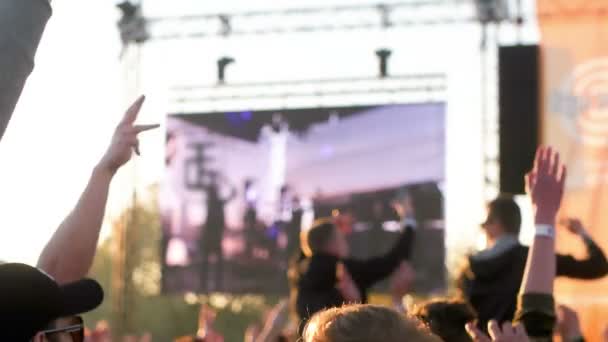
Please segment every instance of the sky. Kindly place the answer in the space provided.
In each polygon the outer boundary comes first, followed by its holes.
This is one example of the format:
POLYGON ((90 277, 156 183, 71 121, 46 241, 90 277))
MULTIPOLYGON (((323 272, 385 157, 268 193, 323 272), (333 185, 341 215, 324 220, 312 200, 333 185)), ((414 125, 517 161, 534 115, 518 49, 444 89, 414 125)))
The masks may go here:
MULTIPOLYGON (((172 86, 192 84, 213 84, 215 77, 215 60, 228 52, 238 60, 229 70, 229 81, 236 82, 360 76, 373 76, 376 72, 374 51, 380 44, 392 47, 391 73, 443 72, 448 76, 447 155, 447 196, 448 246, 467 244, 478 237, 477 224, 482 219, 484 190, 481 183, 481 136, 479 27, 473 24, 450 27, 418 27, 398 30, 388 35, 377 32, 342 32, 254 37, 250 36, 224 41, 213 38, 204 40, 152 41, 141 49, 139 85, 135 90, 129 77, 134 71, 130 62, 121 63, 119 56, 121 47, 115 23, 119 15, 111 1, 53 0, 54 14, 49 23, 38 52, 35 71, 29 80, 5 135, 0 144, 0 209, 0 260, 34 263, 45 243, 76 202, 96 162, 100 159, 125 108, 141 92, 149 97, 139 118, 140 123, 164 123, 165 114, 184 110, 170 100, 172 86)), ((112 220, 127 203, 136 184, 140 189, 162 177, 163 128, 142 138, 141 147, 143 155, 132 162, 118 174, 112 185, 104 237, 112 220)), ((282 7, 327 6, 330 0, 253 1, 145 0, 145 13, 152 17, 214 12, 225 12, 282 7)), ((532 23, 523 34, 527 40, 534 41, 538 35, 532 23)), ((514 33, 503 29, 498 36, 502 42, 513 42, 514 33)), ((362 1, 342 0, 331 4, 354 4, 362 1)), ((214 109, 200 105, 196 110, 202 111, 214 109)))

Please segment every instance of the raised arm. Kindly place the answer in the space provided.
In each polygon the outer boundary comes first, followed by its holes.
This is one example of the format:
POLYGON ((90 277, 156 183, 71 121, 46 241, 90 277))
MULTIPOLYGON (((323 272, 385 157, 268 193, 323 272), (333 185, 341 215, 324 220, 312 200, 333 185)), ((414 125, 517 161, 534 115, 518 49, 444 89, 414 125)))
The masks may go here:
POLYGON ((413 226, 408 225, 393 248, 388 253, 383 256, 363 261, 350 259, 343 262, 350 273, 355 283, 361 287, 366 288, 383 279, 389 276, 400 266, 401 262, 410 258, 415 235, 413 226))
POLYGON ((605 276, 608 272, 608 261, 603 251, 593 240, 584 227, 580 220, 576 219, 567 219, 560 222, 572 233, 580 237, 583 241, 586 248, 587 257, 583 259, 577 259, 570 255, 557 255, 557 276, 563 276, 580 279, 597 279, 605 276))
POLYGON ((51 9, 49 0, 1 0, 0 5, 0 140, 3 135, 28 77, 34 68, 34 58, 46 24, 51 15, 51 9))
POLYGON ((289 322, 289 306, 287 300, 282 300, 273 308, 268 316, 267 320, 264 325, 263 329, 259 336, 255 340, 255 342, 273 342, 278 341, 281 335, 284 328, 289 322))
POLYGON ((556 217, 561 204, 566 176, 565 166, 560 162, 559 154, 550 148, 540 148, 536 157, 534 170, 527 177, 527 182, 532 201, 536 228, 535 236, 529 251, 524 275, 521 287, 521 293, 516 314, 516 319, 522 322, 531 337, 551 337, 555 321, 555 313, 553 297, 553 286, 556 273, 555 240, 554 240, 556 217))
POLYGON ((75 207, 58 228, 44 249, 39 258, 38 267, 53 277, 60 283, 65 283, 81 279, 88 273, 94 257, 103 220, 110 182, 118 169, 130 160, 133 149, 139 155, 137 135, 144 131, 158 127, 158 125, 133 125, 136 119, 144 100, 143 95, 129 108, 121 122, 116 129, 109 147, 102 159, 94 169, 87 185, 75 207))

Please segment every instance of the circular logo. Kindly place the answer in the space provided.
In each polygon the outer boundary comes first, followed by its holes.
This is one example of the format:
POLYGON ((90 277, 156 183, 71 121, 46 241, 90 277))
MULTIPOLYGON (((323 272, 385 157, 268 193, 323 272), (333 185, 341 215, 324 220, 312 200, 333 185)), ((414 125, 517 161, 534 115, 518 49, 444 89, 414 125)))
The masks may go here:
POLYGON ((560 88, 551 92, 549 106, 552 113, 559 116, 565 130, 574 138, 578 140, 587 147, 598 148, 608 147, 608 57, 590 60, 575 67, 569 77, 565 79, 560 88))

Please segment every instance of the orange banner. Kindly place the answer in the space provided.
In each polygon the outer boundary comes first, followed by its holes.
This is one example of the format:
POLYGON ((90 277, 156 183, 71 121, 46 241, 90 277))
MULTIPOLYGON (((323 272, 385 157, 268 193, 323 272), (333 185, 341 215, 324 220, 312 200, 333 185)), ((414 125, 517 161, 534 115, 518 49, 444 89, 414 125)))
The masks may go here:
MULTIPOLYGON (((541 33, 542 121, 542 142, 555 146, 562 152, 568 164, 569 172, 563 215, 581 218, 591 234, 604 250, 608 250, 608 0, 537 0, 537 7, 541 33)), ((600 333, 608 322, 608 278, 592 281, 573 281, 560 279, 557 284, 557 301, 573 306, 580 314, 588 341, 600 341, 600 333)), ((566 232, 560 232, 558 251, 584 258, 583 247, 579 239, 566 232)))

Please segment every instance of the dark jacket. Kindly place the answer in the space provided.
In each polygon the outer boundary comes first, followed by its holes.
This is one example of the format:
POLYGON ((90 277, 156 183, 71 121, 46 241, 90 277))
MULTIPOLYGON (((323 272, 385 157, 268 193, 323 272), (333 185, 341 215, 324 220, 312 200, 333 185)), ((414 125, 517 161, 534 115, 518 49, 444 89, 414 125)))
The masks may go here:
MULTIPOLYGON (((527 259, 528 247, 518 244, 513 247, 493 257, 484 259, 472 257, 469 258, 469 265, 461 275, 459 281, 459 286, 463 294, 478 313, 479 320, 478 326, 485 329, 490 319, 495 319, 500 322, 512 320, 516 309, 517 297, 521 284, 527 259)), ((584 239, 588 255, 584 260, 578 260, 570 255, 556 255, 557 276, 561 276, 578 279, 598 279, 608 274, 608 262, 602 250, 589 238, 584 239)))
POLYGON ((315 255, 310 258, 301 259, 294 267, 294 277, 293 282, 296 288, 294 292, 296 310, 299 317, 303 322, 301 328, 309 318, 317 312, 327 308, 341 306, 345 301, 336 287, 336 270, 338 262, 342 262, 352 277, 361 294, 363 303, 367 301, 367 292, 374 284, 390 275, 400 264, 404 260, 410 257, 414 235, 412 227, 407 227, 394 247, 384 256, 363 261, 351 259, 340 260, 336 257, 329 255, 315 255))

